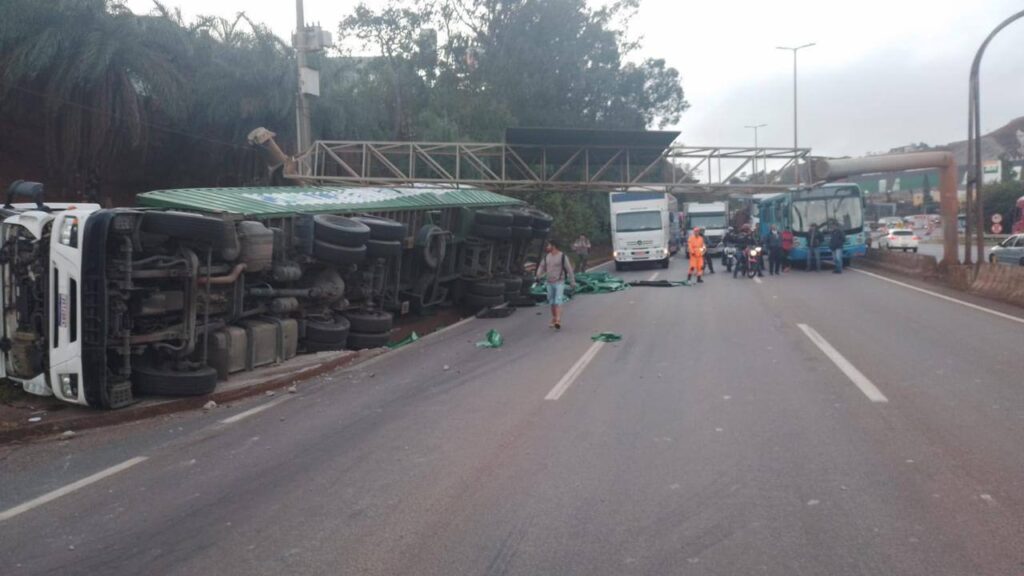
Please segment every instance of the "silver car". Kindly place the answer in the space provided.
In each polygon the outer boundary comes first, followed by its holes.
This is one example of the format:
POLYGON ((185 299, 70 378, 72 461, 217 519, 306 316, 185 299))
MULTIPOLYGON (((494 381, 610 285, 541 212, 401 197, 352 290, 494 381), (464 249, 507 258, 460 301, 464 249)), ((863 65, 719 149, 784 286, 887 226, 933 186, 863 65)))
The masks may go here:
POLYGON ((1024 234, 1016 234, 1011 236, 998 245, 993 247, 990 252, 989 261, 993 263, 1000 263, 1020 265, 1024 265, 1024 234))

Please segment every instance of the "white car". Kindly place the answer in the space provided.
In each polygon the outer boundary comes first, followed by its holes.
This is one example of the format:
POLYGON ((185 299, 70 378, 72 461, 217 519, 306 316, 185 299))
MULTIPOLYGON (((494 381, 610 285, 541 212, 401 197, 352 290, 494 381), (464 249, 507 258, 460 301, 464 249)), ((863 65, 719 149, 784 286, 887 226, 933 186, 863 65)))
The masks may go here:
POLYGON ((890 230, 887 235, 881 237, 878 244, 880 248, 885 248, 889 250, 900 249, 905 252, 911 249, 915 254, 918 250, 919 242, 919 238, 912 230, 906 229, 896 229, 890 230))

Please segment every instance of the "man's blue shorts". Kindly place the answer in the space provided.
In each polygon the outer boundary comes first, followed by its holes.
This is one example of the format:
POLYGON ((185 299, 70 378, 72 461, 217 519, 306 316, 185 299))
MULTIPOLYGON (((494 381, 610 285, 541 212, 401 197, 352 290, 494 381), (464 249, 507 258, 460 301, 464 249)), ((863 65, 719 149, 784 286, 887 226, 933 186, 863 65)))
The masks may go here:
POLYGON ((565 293, 565 282, 547 283, 547 303, 550 305, 560 305, 566 302, 565 293))

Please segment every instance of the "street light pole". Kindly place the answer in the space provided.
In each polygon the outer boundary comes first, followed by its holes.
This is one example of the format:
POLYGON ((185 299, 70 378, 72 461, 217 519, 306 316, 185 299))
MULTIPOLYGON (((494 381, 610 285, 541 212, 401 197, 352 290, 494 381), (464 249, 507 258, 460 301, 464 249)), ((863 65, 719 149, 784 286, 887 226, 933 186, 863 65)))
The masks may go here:
POLYGON ((297 85, 296 100, 296 156, 302 153, 310 144, 311 128, 309 102, 303 88, 303 70, 306 66, 306 57, 307 47, 305 43, 306 35, 304 17, 303 0, 296 0, 296 9, 297 25, 295 39, 297 85))
POLYGON ((793 102, 794 152, 795 184, 798 188, 800 182, 799 165, 799 161, 797 157, 798 150, 797 93, 797 52, 802 49, 817 45, 814 43, 808 43, 803 45, 794 47, 778 47, 776 49, 793 51, 793 102))
POLYGON ((756 125, 746 125, 745 128, 752 129, 754 130, 754 175, 756 180, 756 175, 758 167, 757 161, 758 149, 758 129, 767 126, 767 124, 760 124, 756 125))

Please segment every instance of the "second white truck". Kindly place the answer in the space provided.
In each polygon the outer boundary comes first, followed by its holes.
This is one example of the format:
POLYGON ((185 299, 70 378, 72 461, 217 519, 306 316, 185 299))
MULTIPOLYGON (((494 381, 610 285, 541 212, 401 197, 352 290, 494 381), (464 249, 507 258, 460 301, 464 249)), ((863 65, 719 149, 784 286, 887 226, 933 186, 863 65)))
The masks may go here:
POLYGON ((678 216, 678 200, 670 194, 655 192, 610 193, 609 200, 610 204, 612 244, 616 270, 622 270, 625 266, 635 263, 658 263, 664 268, 669 268, 670 256, 677 250, 680 227, 678 216))

